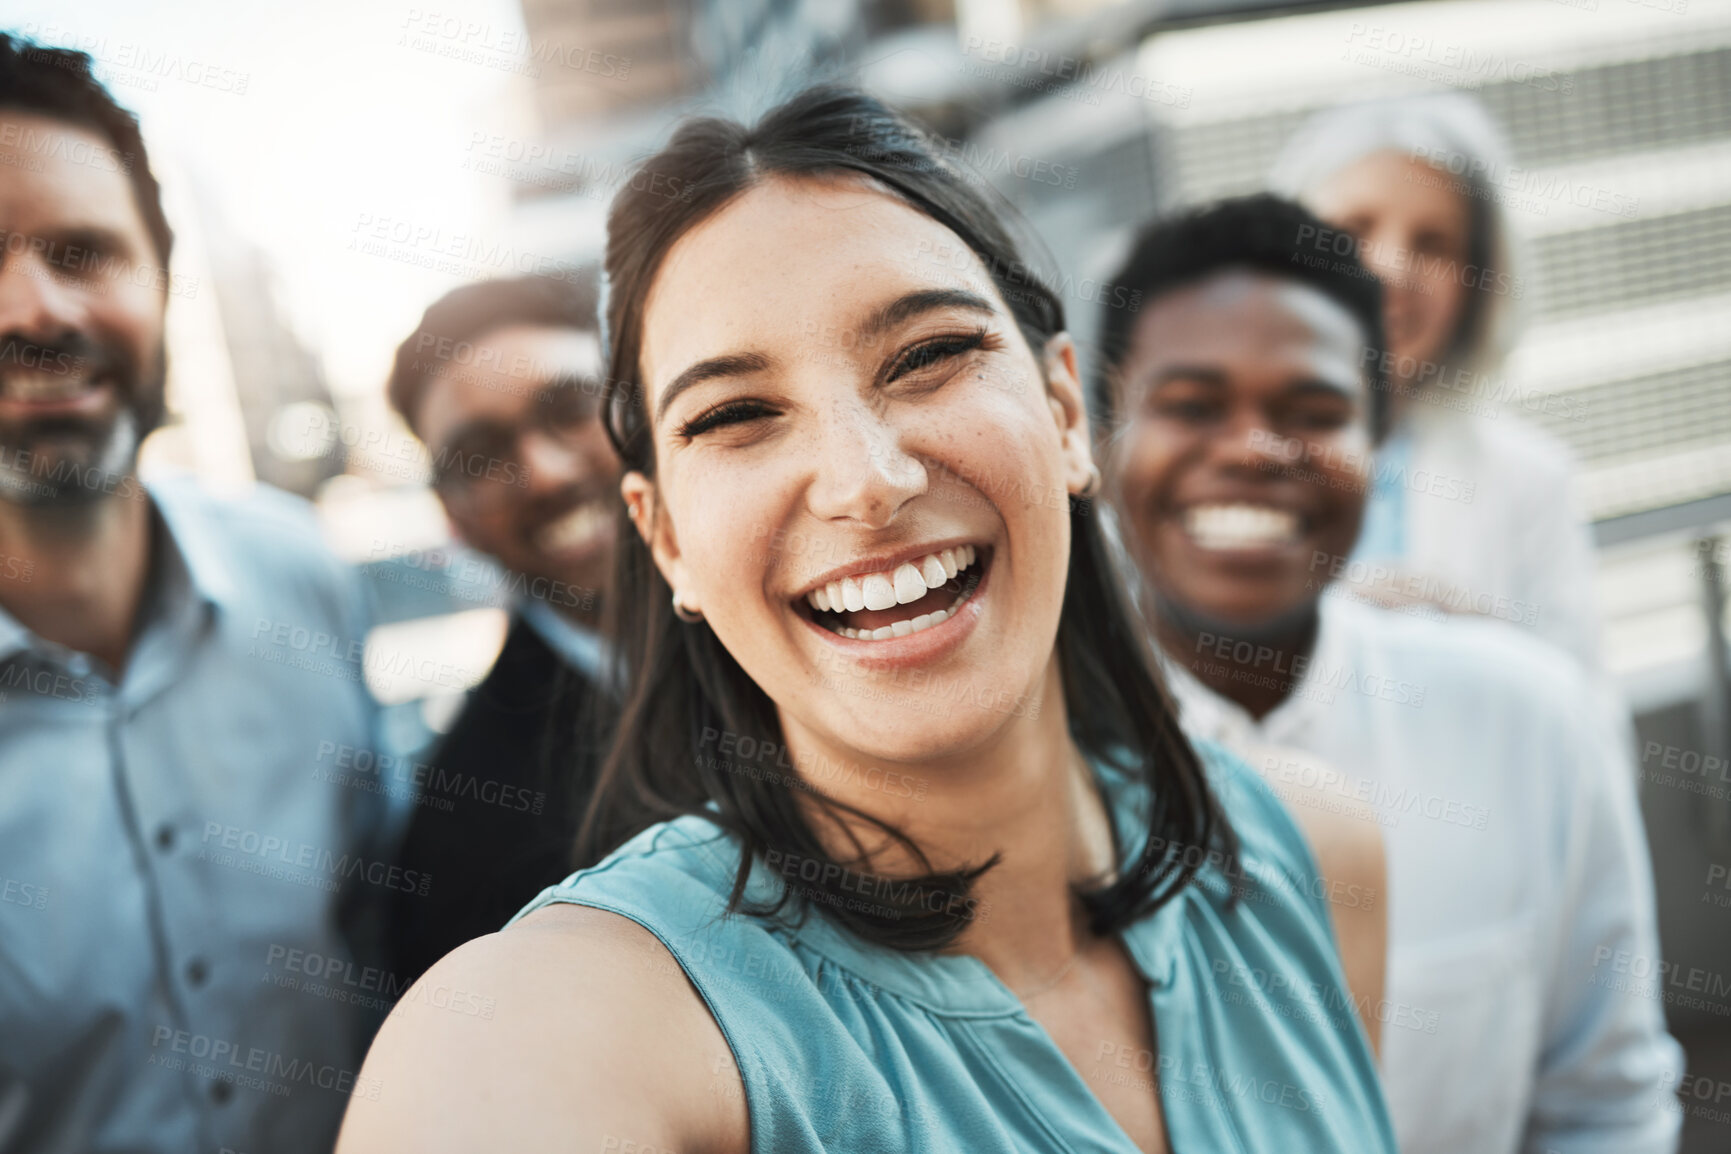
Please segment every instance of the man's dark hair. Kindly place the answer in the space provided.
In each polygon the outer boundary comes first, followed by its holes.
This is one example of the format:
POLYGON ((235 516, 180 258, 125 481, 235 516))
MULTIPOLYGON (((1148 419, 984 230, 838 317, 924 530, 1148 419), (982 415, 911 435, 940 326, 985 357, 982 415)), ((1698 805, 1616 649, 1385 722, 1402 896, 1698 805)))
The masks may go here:
POLYGON ((1139 233, 1128 258, 1111 282, 1139 295, 1138 309, 1107 307, 1100 339, 1101 366, 1094 376, 1090 408, 1098 430, 1110 429, 1115 419, 1117 379, 1141 313, 1163 295, 1228 270, 1250 270, 1311 287, 1341 305, 1359 322, 1366 344, 1361 362, 1366 385, 1368 421, 1373 439, 1380 441, 1388 419, 1388 392, 1380 369, 1384 345, 1383 292, 1375 274, 1363 266, 1353 251, 1340 255, 1331 244, 1317 245, 1318 237, 1342 236, 1297 203, 1268 193, 1225 200, 1148 224, 1139 233))
POLYGON ((478 282, 451 291, 428 307, 414 333, 399 346, 386 392, 392 407, 413 427, 417 410, 428 383, 436 372, 457 365, 485 366, 473 346, 477 339, 496 329, 516 325, 556 327, 598 333, 597 292, 594 282, 581 276, 571 281, 535 275, 478 282))
POLYGON ((42 46, 0 32, 0 109, 14 109, 39 114, 98 134, 114 149, 116 162, 129 176, 137 204, 160 264, 166 270, 171 255, 173 235, 163 211, 159 185, 150 168, 137 118, 115 102, 93 73, 91 56, 83 52, 42 46))

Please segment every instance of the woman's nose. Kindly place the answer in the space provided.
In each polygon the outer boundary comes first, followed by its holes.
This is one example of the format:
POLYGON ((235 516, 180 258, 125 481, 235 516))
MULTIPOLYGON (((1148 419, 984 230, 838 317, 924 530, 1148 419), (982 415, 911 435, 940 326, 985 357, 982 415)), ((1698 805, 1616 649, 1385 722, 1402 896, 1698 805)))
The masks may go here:
POLYGON ((928 479, 925 464, 904 448, 902 432, 893 422, 863 404, 854 406, 826 421, 823 437, 813 446, 815 475, 808 493, 808 502, 814 515, 827 520, 852 520, 874 530, 888 526, 908 500, 927 491, 928 479))

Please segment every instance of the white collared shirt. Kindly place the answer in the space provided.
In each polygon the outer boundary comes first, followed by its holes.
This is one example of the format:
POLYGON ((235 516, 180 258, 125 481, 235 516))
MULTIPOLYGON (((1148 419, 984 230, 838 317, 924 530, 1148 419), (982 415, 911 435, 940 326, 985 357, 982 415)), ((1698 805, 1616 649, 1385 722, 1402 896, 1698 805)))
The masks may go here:
POLYGON ((1493 1154, 1517 1150, 1632 1154, 1675 1150, 1679 1119, 1671 1096, 1683 1061, 1652 990, 1630 991, 1613 966, 1620 955, 1658 959, 1650 864, 1629 767, 1601 706, 1577 667, 1558 650, 1491 622, 1463 619, 1441 622, 1358 604, 1333 595, 1323 597, 1318 638, 1311 658, 1288 670, 1268 660, 1267 676, 1299 679, 1288 699, 1260 721, 1204 686, 1183 665, 1222 661, 1207 635, 1189 662, 1167 654, 1166 663, 1186 731, 1242 751, 1290 803, 1320 804, 1314 795, 1282 787, 1299 783, 1361 800, 1377 811, 1387 845, 1389 958, 1382 1023, 1384 1081, 1404 1154, 1493 1154), (1266 751, 1273 745, 1312 756, 1288 759, 1266 751))

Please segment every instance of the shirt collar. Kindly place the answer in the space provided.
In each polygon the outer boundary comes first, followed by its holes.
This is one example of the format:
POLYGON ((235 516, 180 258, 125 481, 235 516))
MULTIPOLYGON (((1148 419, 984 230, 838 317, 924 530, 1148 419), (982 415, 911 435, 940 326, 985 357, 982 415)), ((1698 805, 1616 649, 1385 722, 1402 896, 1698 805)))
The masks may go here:
POLYGON ((1238 746, 1268 741, 1292 742, 1307 726, 1326 697, 1315 684, 1318 670, 1338 669, 1344 661, 1341 612, 1336 598, 1325 591, 1318 604, 1319 619, 1316 639, 1302 672, 1286 699, 1259 721, 1238 703, 1207 686, 1178 661, 1157 646, 1159 662, 1180 709, 1180 723, 1192 735, 1238 746))
MULTIPOLYGON (((137 654, 154 624, 194 617, 203 606, 217 607, 232 602, 238 585, 207 523, 186 507, 191 498, 186 482, 144 486, 164 530, 158 536, 153 525, 152 544, 161 543, 162 553, 152 558, 143 610, 147 617, 139 622, 128 666, 129 670, 136 664, 137 654)), ((35 635, 0 605, 0 661, 31 650, 49 654, 61 653, 62 648, 35 635)))
POLYGON ((1238 703, 1217 693, 1194 675, 1184 665, 1163 649, 1158 649, 1158 658, 1169 687, 1178 706, 1180 724, 1191 735, 1221 742, 1229 745, 1238 744, 1256 731, 1257 723, 1238 703))
POLYGON ((5 660, 31 647, 32 635, 4 607, 0 605, 0 661, 5 660))
POLYGON ((601 677, 604 660, 603 643, 597 634, 560 614, 545 602, 534 598, 524 598, 519 602, 518 611, 531 628, 567 663, 593 679, 601 677))
POLYGON ((211 518, 191 507, 196 497, 189 480, 175 480, 145 486, 166 527, 165 542, 176 555, 194 597, 217 608, 228 608, 235 604, 240 587, 211 518))

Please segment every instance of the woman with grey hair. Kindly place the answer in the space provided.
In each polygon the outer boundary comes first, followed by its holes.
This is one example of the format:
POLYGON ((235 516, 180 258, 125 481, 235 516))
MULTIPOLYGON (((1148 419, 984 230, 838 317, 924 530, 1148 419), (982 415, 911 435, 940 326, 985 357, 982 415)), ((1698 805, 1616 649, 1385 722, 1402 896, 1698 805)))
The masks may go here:
POLYGON ((1509 173, 1508 151, 1500 131, 1477 99, 1450 92, 1344 106, 1318 113, 1294 135, 1274 165, 1270 183, 1340 229, 1340 235, 1317 237, 1322 250, 1353 250, 1384 284, 1387 348, 1371 377, 1390 390, 1390 429, 1379 446, 1373 492, 1355 558, 1387 570, 1366 594, 1387 604, 1427 604, 1516 622, 1573 653, 1590 670, 1597 664, 1592 540, 1573 493, 1573 460, 1562 444, 1498 404, 1511 394, 1501 364, 1515 336, 1528 285, 1516 271, 1518 253, 1496 185, 1509 173))

